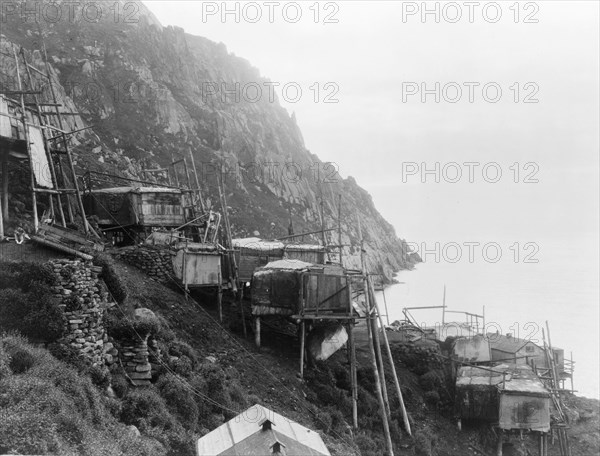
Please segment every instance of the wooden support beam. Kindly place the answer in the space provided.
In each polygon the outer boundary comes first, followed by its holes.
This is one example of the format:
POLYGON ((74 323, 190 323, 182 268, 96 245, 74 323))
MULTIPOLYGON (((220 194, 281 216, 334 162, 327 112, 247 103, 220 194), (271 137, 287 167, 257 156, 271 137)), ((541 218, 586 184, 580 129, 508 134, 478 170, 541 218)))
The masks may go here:
POLYGON ((356 357, 356 353, 355 342, 353 332, 353 322, 349 322, 347 326, 348 338, 348 344, 350 352, 350 368, 351 372, 352 406, 353 426, 354 430, 358 430, 358 416, 357 409, 358 401, 357 378, 356 357))
MULTIPOLYGON (((79 208, 83 226, 86 234, 90 234, 90 227, 86 217, 83 202, 79 188, 77 178, 66 135, 64 131, 64 126, 62 118, 62 114, 57 106, 55 106, 55 111, 58 118, 59 126, 60 129, 63 134, 63 142, 67 157, 67 162, 73 178, 73 184, 76 191, 76 201, 79 208)), ((50 81, 50 65, 49 67, 47 52, 45 44, 42 39, 45 68, 50 81)), ((56 103, 57 99, 53 84, 49 84, 53 102, 56 103)))
MULTIPOLYGON (((1 195, 0 200, 0 242, 4 240, 4 219, 3 214, 4 216, 3 201, 3 195, 1 195)), ((0 169, 0 174, 3 180, 4 180, 5 176, 4 173, 4 167, 6 166, 6 162, 0 162, 0 167, 3 169, 0 169)), ((4 185, 4 181, 2 182, 4 185)))
MULTIPOLYGON (((36 185, 34 172, 33 159, 31 152, 31 147, 29 138, 25 104, 23 96, 25 92, 20 92, 20 103, 22 110, 22 121, 24 137, 27 147, 27 153, 30 164, 30 182, 32 197, 32 203, 34 223, 34 232, 37 233, 39 226, 39 222, 37 210, 37 197, 34 189, 36 185)), ((22 90, 22 83, 20 74, 18 57, 15 49, 13 46, 13 53, 15 62, 18 85, 19 89, 22 90)))
POLYGON ((255 343, 256 347, 260 349, 261 345, 261 333, 260 316, 256 316, 255 319, 255 343))
MULTIPOLYGON (((381 348, 381 344, 379 336, 379 331, 377 325, 377 320, 374 309, 373 298, 372 295, 369 299, 371 306, 370 306, 372 318, 369 318, 368 322, 370 323, 373 336, 373 341, 380 380, 381 384, 382 394, 385 406, 385 409, 388 420, 391 419, 391 415, 390 404, 385 376, 385 371, 381 348)), ((370 283, 369 278, 367 274, 367 282, 370 283)))
POLYGON ((387 452, 389 456, 394 456, 391 438, 388 416, 386 412, 379 372, 377 365, 372 327, 370 320, 373 318, 371 312, 371 306, 369 296, 366 269, 364 242, 361 229, 360 218, 357 217, 360 242, 361 260, 361 264, 364 280, 365 300, 367 312, 367 329, 372 368, 375 380, 375 386, 376 392, 379 402, 380 415, 382 422, 386 444, 387 452))
POLYGON ((395 366, 389 342, 386 331, 383 325, 383 320, 379 311, 379 307, 377 302, 374 298, 374 292, 371 285, 371 293, 373 297, 374 302, 376 311, 379 318, 380 323, 383 329, 383 337, 386 350, 391 366, 392 373, 401 410, 403 416, 403 420, 405 429, 409 436, 412 436, 411 428, 404 402, 399 380, 395 366))
POLYGON ((246 321, 245 316, 243 297, 244 297, 244 286, 243 284, 239 284, 238 289, 238 297, 240 308, 244 338, 246 339, 247 337, 246 321))
POLYGON ((301 320, 300 333, 300 376, 303 380, 304 368, 305 345, 306 332, 305 324, 305 320, 301 320))

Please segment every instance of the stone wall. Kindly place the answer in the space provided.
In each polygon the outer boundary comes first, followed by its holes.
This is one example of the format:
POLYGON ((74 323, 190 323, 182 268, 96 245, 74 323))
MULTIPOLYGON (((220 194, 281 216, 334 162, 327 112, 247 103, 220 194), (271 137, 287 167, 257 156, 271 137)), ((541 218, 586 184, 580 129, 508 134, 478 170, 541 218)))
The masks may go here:
POLYGON ((171 282, 174 275, 172 263, 172 255, 169 249, 160 247, 150 246, 142 245, 144 246, 134 246, 126 247, 110 252, 113 256, 121 260, 138 268, 154 279, 162 283, 167 283, 171 282))
POLYGON ((80 259, 72 260, 60 259, 49 262, 57 278, 57 284, 53 287, 53 291, 60 299, 65 317, 65 335, 60 342, 73 348, 90 360, 93 365, 110 365, 116 360, 117 350, 109 340, 103 324, 103 317, 106 310, 114 305, 110 300, 99 276, 102 269, 80 259))

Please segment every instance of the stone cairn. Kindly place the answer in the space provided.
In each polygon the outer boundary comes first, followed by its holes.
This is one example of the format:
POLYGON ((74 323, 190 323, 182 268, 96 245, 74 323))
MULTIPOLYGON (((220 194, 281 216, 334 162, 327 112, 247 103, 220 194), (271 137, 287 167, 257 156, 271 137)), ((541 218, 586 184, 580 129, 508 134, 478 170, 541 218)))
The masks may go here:
POLYGON ((103 324, 104 312, 115 304, 110 300, 101 280, 98 276, 102 269, 82 260, 70 260, 62 259, 50 261, 50 265, 57 279, 57 283, 52 289, 54 293, 61 301, 59 305, 63 310, 65 317, 65 335, 60 342, 75 349, 82 355, 91 361, 92 365, 111 365, 117 359, 118 351, 109 340, 103 324))
POLYGON ((151 377, 152 379, 151 365, 149 361, 148 340, 148 335, 146 335, 143 340, 129 341, 121 345, 121 358, 123 366, 132 383, 137 386, 145 386, 150 385, 151 377))
POLYGON ((173 274, 172 255, 169 249, 160 247, 141 245, 143 246, 135 246, 125 247, 115 251, 112 255, 138 268, 157 281, 163 283, 168 283, 172 281, 173 274))
MULTIPOLYGON (((152 360, 157 361, 160 357, 160 351, 156 341, 148 334, 140 335, 133 340, 122 341, 120 355, 123 367, 132 383, 136 386, 146 386, 150 384, 152 376, 152 360)), ((144 308, 139 308, 135 310, 134 319, 141 318, 145 318, 156 319, 155 315, 151 310, 144 308)), ((155 364, 154 369, 158 368, 155 364)))

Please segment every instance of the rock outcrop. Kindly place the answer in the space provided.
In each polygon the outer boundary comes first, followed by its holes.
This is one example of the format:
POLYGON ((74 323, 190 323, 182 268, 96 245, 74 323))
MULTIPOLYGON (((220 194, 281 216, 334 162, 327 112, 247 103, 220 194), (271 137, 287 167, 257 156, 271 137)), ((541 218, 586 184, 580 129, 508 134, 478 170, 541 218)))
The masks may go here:
MULTIPOLYGON (((71 19, 67 14, 59 21, 40 20, 42 34, 51 66, 52 82, 63 110, 80 113, 67 118, 67 129, 93 128, 74 135, 72 141, 78 171, 98 170, 141 179, 141 169, 164 168, 174 161, 194 155, 204 196, 218 211, 216 176, 223 171, 234 236, 243 238, 257 230, 264 239, 287 235, 290 216, 296 234, 320 228, 321 199, 327 226, 337 226, 338 195, 342 195, 342 242, 348 266, 357 267, 359 262, 357 218, 361 220, 371 270, 390 277, 393 270, 411 267, 414 259, 407 253, 407 246, 377 211, 369 194, 357 185, 353 178, 341 179, 334 164, 322 162, 306 148, 295 118, 288 113, 270 93, 270 82, 245 60, 228 52, 224 44, 188 34, 178 27, 162 27, 141 2, 94 2, 105 14, 96 22, 88 20, 76 9, 71 19), (114 16, 117 3, 121 14, 114 16)), ((8 15, 3 19, 0 67, 4 75, 0 85, 14 90, 14 64, 9 57, 13 43, 24 48, 28 63, 43 70, 42 43, 36 26, 17 13, 8 15)), ((45 101, 50 101, 47 81, 35 72, 33 78, 45 101)), ((338 243, 337 234, 328 238, 333 245, 338 243)))

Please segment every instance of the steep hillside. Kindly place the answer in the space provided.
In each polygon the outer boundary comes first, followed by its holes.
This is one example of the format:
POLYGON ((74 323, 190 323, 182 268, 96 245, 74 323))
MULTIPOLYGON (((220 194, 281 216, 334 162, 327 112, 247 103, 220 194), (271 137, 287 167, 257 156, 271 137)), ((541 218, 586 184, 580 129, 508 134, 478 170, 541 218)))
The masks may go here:
MULTIPOLYGON (((225 45, 185 33, 181 28, 163 27, 141 3, 95 2, 101 14, 76 8, 70 14, 66 3, 57 2, 63 13, 61 20, 49 20, 51 12, 40 7, 38 16, 40 28, 31 21, 23 23, 22 10, 5 16, 2 31, 1 85, 9 89, 16 89, 14 63, 9 57, 13 43, 24 47, 28 60, 37 68, 43 68, 40 35, 41 30, 53 72, 53 83, 65 110, 80 113, 68 118, 70 128, 94 127, 76 135, 73 141, 79 171, 102 170, 131 177, 141 177, 141 169, 161 168, 193 151, 205 196, 217 207, 216 176, 220 167, 224 171, 234 235, 245 236, 257 231, 266 238, 286 235, 291 214, 296 233, 320 228, 320 197, 323 196, 325 217, 329 226, 337 225, 337 196, 342 195, 342 241, 349 266, 358 266, 357 249, 348 246, 358 241, 357 218, 361 220, 372 270, 382 270, 390 279, 392 271, 412 266, 405 244, 377 211, 370 196, 352 178, 342 179, 337 173, 337 165, 322 162, 306 148, 297 122, 269 93, 269 81, 245 60, 227 52, 225 45), (262 95, 255 102, 256 86, 262 89, 262 95), (101 16, 96 23, 88 19, 101 16)), ((38 74, 34 73, 38 89, 42 88, 44 98, 49 101, 49 87, 38 74)), ((337 245, 337 235, 330 240, 337 245)))

